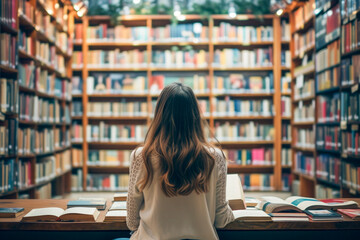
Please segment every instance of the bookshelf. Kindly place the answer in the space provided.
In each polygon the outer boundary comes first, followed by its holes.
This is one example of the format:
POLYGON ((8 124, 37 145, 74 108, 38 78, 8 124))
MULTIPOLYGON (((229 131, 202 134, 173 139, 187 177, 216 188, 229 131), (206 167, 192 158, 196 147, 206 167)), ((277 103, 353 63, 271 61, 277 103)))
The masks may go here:
POLYGON ((286 98, 291 97, 290 80, 286 73, 290 72, 290 36, 285 37, 286 31, 281 30, 289 27, 287 18, 282 19, 273 15, 264 15, 261 20, 252 15, 241 15, 233 20, 226 15, 213 15, 208 19, 204 19, 197 15, 187 15, 185 22, 178 22, 178 28, 183 28, 192 33, 183 37, 178 36, 176 30, 170 30, 171 16, 164 15, 132 16, 121 17, 121 26, 115 26, 110 23, 110 18, 102 16, 90 16, 75 20, 74 54, 72 60, 73 80, 73 105, 78 101, 82 106, 82 110, 72 116, 72 122, 77 125, 72 130, 73 158, 81 158, 72 169, 72 191, 123 190, 121 186, 126 185, 127 177, 119 177, 128 173, 128 154, 142 141, 124 141, 108 135, 94 141, 90 139, 99 132, 103 132, 101 125, 123 125, 146 126, 138 131, 140 137, 151 121, 156 99, 162 87, 156 89, 151 83, 161 86, 179 78, 180 73, 185 84, 191 84, 205 113, 204 117, 208 122, 211 131, 215 132, 224 150, 247 150, 249 155, 264 154, 261 150, 271 150, 271 164, 257 163, 259 165, 236 164, 236 160, 241 161, 241 153, 232 151, 228 168, 228 172, 242 174, 243 182, 255 183, 266 182, 267 186, 249 186, 248 190, 289 190, 289 178, 283 179, 285 175, 289 175, 291 162, 282 160, 289 157, 290 137, 282 137, 282 132, 290 131, 291 111, 291 103, 286 98), (127 86, 127 91, 113 91, 112 87, 101 91, 95 91, 100 77, 105 86, 111 73, 115 79, 117 74, 129 75, 135 85, 142 87, 127 86), (269 138, 246 138, 242 136, 228 137, 228 128, 239 128, 241 124, 266 132, 269 138), (226 84, 231 74, 238 82, 251 76, 256 76, 255 82, 261 86, 261 91, 242 88, 232 91, 226 84), (264 32, 264 39, 248 39, 242 35, 225 38, 220 33, 219 29, 240 29, 244 31, 264 32), (242 54, 245 59, 255 53, 274 60, 264 63, 255 61, 251 63, 224 61, 225 54, 230 57, 242 54), (266 107, 269 111, 249 112, 240 116, 237 105, 245 109, 251 105, 266 107), (122 62, 106 51, 118 51, 120 57, 140 56, 139 61, 122 62), (109 64, 98 64, 103 55, 109 58, 109 64), (170 56, 189 59, 184 63, 168 57, 170 56), (142 34, 132 35, 120 34, 130 32, 142 34), (233 106, 222 112, 222 106, 233 106), (122 110, 127 108, 136 110, 128 112, 122 110), (144 89, 140 93, 131 89, 144 89), (150 37, 150 32, 154 32, 154 38, 150 37), (102 39, 96 38, 96 34, 101 35, 102 39), (286 181, 286 188, 281 186, 286 181), (90 181, 89 174, 94 180, 90 181))
MULTIPOLYGON (((7 79, 9 99, 13 97, 8 109, 1 109, 1 115, 5 116, 0 122, 0 127, 4 126, 9 135, 9 143, 5 147, 11 145, 12 149, 0 155, 1 167, 11 164, 4 171, 14 176, 8 176, 4 178, 6 182, 2 182, 0 198, 50 198, 70 191, 71 163, 70 125, 71 121, 70 117, 71 99, 70 89, 72 72, 71 67, 72 41, 67 41, 70 37, 71 23, 74 13, 72 7, 59 0, 48 1, 34 0, 13 0, 8 2, 12 21, 1 21, 1 34, 5 34, 13 37, 13 41, 10 45, 11 52, 9 64, 3 61, 1 63, 1 79, 7 79), (6 183, 12 186, 6 188, 6 183)), ((0 45, 9 47, 4 41, 0 45)), ((6 87, 1 89, 6 92, 6 87)))

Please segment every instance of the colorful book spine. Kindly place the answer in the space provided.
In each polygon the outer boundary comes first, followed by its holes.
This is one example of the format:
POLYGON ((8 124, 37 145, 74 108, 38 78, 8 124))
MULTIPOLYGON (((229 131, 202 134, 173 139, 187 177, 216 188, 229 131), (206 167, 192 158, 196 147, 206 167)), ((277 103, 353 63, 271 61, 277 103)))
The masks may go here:
POLYGON ((227 122, 223 123, 217 122, 215 124, 215 137, 220 141, 268 141, 273 140, 274 134, 274 128, 272 125, 264 124, 260 124, 256 122, 250 121, 250 122, 243 124, 238 123, 240 122, 234 123, 227 122))
POLYGON ((132 101, 124 98, 121 101, 117 102, 90 102, 88 103, 87 112, 87 116, 90 117, 100 117, 111 116, 115 117, 120 116, 148 116, 148 105, 146 101, 132 101))
POLYGON ((8 119, 7 122, 7 126, 0 126, 0 156, 3 155, 16 155, 18 152, 18 134, 17 136, 18 128, 18 120, 16 119, 8 119))
POLYGON ((341 53, 344 54, 351 52, 358 49, 360 46, 360 40, 359 38, 360 34, 360 30, 358 26, 359 23, 360 25, 360 21, 359 19, 355 19, 355 20, 349 22, 343 25, 342 24, 341 39, 341 53))
POLYGON ((290 41, 291 39, 290 23, 285 20, 282 20, 281 23, 281 40, 284 41, 290 41))
POLYGON ((161 68, 204 68, 208 67, 209 63, 209 52, 204 50, 195 50, 191 49, 191 50, 186 49, 180 50, 181 49, 175 50, 156 50, 152 51, 152 60, 151 65, 152 67, 161 68))
POLYGON ((293 149, 289 148, 282 147, 281 152, 281 165, 284 166, 292 166, 292 150, 293 149))
POLYGON ((335 122, 339 122, 340 120, 340 94, 337 93, 330 96, 318 96, 316 100, 317 102, 317 119, 318 123, 335 122))
POLYGON ((292 140, 291 135, 292 137, 291 128, 291 124, 284 122, 282 123, 281 134, 281 140, 284 141, 290 141, 292 140))
POLYGON ((81 77, 79 76, 73 76, 71 80, 71 87, 72 91, 70 92, 74 95, 75 94, 82 94, 83 90, 83 82, 81 77))
POLYGON ((291 67, 291 52, 288 50, 284 50, 282 51, 281 52, 281 66, 289 68, 291 67))
POLYGON ((78 117, 83 115, 83 108, 82 101, 76 100, 74 100, 71 105, 71 116, 74 117, 78 117))
POLYGON ((82 149, 72 148, 72 167, 82 167, 83 165, 83 161, 84 157, 83 155, 83 151, 82 149))
POLYGON ((341 152, 346 155, 359 156, 360 154, 360 144, 359 146, 360 139, 359 132, 354 130, 349 130, 351 131, 343 131, 341 134, 341 147, 342 151, 341 152))
POLYGON ((36 10, 35 13, 35 21, 36 29, 40 29, 38 31, 45 35, 48 38, 52 41, 54 42, 55 40, 55 25, 51 23, 51 19, 50 15, 44 14, 40 11, 42 10, 36 10))
POLYGON ((49 157, 38 159, 35 166, 35 183, 37 184, 51 179, 55 177, 56 175, 56 168, 55 157, 53 156, 49 157))
POLYGON ((71 150, 66 150, 66 151, 59 153, 55 155, 55 166, 56 174, 59 175, 65 172, 70 170, 72 165, 71 164, 71 150))
POLYGON ((0 64, 10 68, 16 68, 17 64, 18 46, 16 37, 13 36, 5 33, 0 33, 0 64))
POLYGON ((281 99, 281 116, 284 117, 291 117, 291 97, 286 96, 282 96, 281 99))
POLYGON ((228 96, 227 95, 224 99, 216 98, 213 99, 213 114, 215 117, 220 116, 262 116, 266 117, 273 116, 273 103, 271 99, 256 100, 252 100, 234 99, 228 96))
POLYGON ((333 68, 332 68, 323 72, 316 74, 316 88, 317 92, 326 90, 340 86, 340 67, 335 67, 333 68))
POLYGON ((341 138, 340 129, 341 128, 337 127, 319 126, 318 125, 316 130, 317 132, 316 145, 317 149, 332 150, 337 151, 341 149, 341 138))
POLYGON ((81 23, 75 23, 74 38, 74 44, 81 44, 83 39, 83 24, 81 23))
POLYGON ((90 142, 140 142, 144 140, 147 130, 147 125, 116 125, 106 124, 102 121, 97 125, 88 125, 86 130, 87 132, 87 141, 90 142))
POLYGON ((326 48, 321 50, 316 53, 316 63, 315 61, 316 67, 316 71, 319 72, 323 71, 323 70, 334 66, 339 64, 340 62, 340 43, 339 41, 335 41, 329 44, 328 44, 326 48))
POLYGON ((282 191, 289 191, 291 190, 292 180, 292 175, 290 174, 282 174, 281 179, 282 177, 282 191))
POLYGON ((87 177, 87 190, 90 191, 126 191, 128 190, 129 180, 129 175, 127 174, 88 174, 87 177))
MULTIPOLYGON (((149 31, 148 27, 144 26, 127 27, 123 25, 118 25, 114 27, 110 27, 106 24, 101 24, 97 26, 89 26, 86 30, 87 43, 106 42, 147 42, 149 39, 149 31)), ((81 34, 76 35, 76 39, 81 39, 81 34)))
POLYGON ((19 30, 18 45, 19 49, 22 50, 28 54, 32 56, 36 55, 35 54, 35 48, 34 50, 35 44, 34 46, 35 42, 33 37, 27 35, 27 33, 22 31, 23 30, 19 30))
POLYGON ((1 1, 0 4, 0 10, 1 8, 0 15, 0 21, 4 24, 12 28, 16 29, 17 25, 18 13, 17 8, 17 4, 18 4, 16 0, 9 0, 5 1, 1 1))
POLYGON ((142 67, 144 68, 148 66, 147 61, 147 51, 138 49, 130 50, 120 51, 120 49, 116 49, 114 50, 89 50, 87 56, 88 61, 87 66, 89 68, 129 68, 138 68, 142 67))
POLYGON ((360 193, 360 167, 357 165, 342 161, 342 167, 341 165, 342 173, 341 178, 344 189, 345 188, 349 189, 351 192, 360 193))
POLYGON ((271 148, 254 148, 252 149, 232 150, 225 149, 227 150, 223 150, 228 162, 228 164, 244 165, 274 165, 274 150, 271 148))
POLYGON ((312 28, 306 32, 302 34, 300 33, 295 33, 294 36, 294 48, 295 48, 294 52, 296 57, 302 57, 306 51, 312 48, 314 48, 315 44, 315 30, 312 28))
POLYGON ((298 152, 295 154, 294 163, 294 171, 308 176, 313 177, 315 176, 315 159, 311 156, 304 155, 302 152, 298 152))
POLYGON ((341 162, 340 158, 335 157, 331 155, 325 154, 321 154, 317 156, 316 161, 316 177, 319 179, 325 180, 325 181, 336 184, 340 184, 341 176, 341 162))
POLYGON ((340 192, 338 189, 333 189, 335 188, 325 186, 320 184, 316 184, 315 189, 315 198, 320 199, 332 199, 339 198, 341 197, 340 192))
POLYGON ((0 99, 0 109, 1 113, 4 113, 15 114, 19 112, 19 108, 18 91, 19 91, 18 82, 14 79, 0 78, 0 94, 1 92, 0 99))
POLYGON ((289 73, 284 74, 281 78, 281 92, 284 93, 291 93, 291 73, 287 72, 289 73))
POLYGON ((358 0, 349 0, 345 1, 341 1, 341 18, 343 18, 343 19, 351 16, 354 12, 360 8, 360 1, 358 0))
POLYGON ((242 50, 235 48, 225 48, 221 50, 217 48, 214 53, 214 59, 213 64, 212 62, 213 67, 218 67, 222 68, 231 67, 247 68, 264 67, 271 67, 273 64, 273 53, 272 46, 268 48, 257 49, 251 50, 242 50))
POLYGON ((88 166, 129 166, 130 164, 130 156, 132 152, 132 150, 90 150, 88 154, 88 158, 87 163, 88 166))
POLYGON ((354 81, 360 77, 360 71, 354 66, 358 66, 360 63, 360 55, 354 55, 350 58, 346 58, 341 60, 341 70, 340 68, 341 74, 341 86, 347 86, 352 85, 356 82, 354 81))
POLYGON ((294 100, 301 100, 305 98, 310 98, 315 96, 315 83, 314 79, 310 79, 305 81, 301 78, 301 79, 296 78, 296 86, 294 89, 294 100))
MULTIPOLYGON (((238 42, 244 44, 248 44, 262 42, 266 42, 273 41, 273 26, 260 26, 256 27, 250 26, 237 26, 227 22, 220 22, 219 26, 214 26, 212 30, 213 36, 213 42, 238 42)), ((284 24, 283 26, 288 26, 288 24, 284 24)))
POLYGON ((74 51, 72 54, 72 68, 83 68, 83 52, 81 51, 74 51))
POLYGON ((33 173, 31 161, 23 160, 19 160, 18 164, 17 165, 17 174, 18 172, 17 186, 20 190, 24 188, 28 187, 34 184, 33 180, 33 173))
POLYGON ((243 94, 250 93, 248 94, 257 93, 272 93, 274 90, 274 83, 273 76, 270 72, 268 76, 255 75, 235 74, 231 74, 228 76, 214 76, 213 85, 213 93, 216 94, 239 94, 239 93, 243 94))
POLYGON ((360 99, 359 92, 353 92, 355 93, 347 92, 341 92, 341 106, 340 108, 341 122, 356 121, 360 120, 359 119, 360 113, 360 99))
POLYGON ((30 63, 22 63, 18 64, 18 77, 19 85, 25 87, 32 89, 35 89, 35 84, 37 80, 38 76, 38 72, 36 67, 33 61, 30 61, 30 63))
POLYGON ((204 42, 208 41, 209 35, 209 27, 204 25, 198 21, 193 23, 187 23, 169 24, 164 26, 158 27, 154 27, 150 33, 153 41, 158 42, 172 42, 185 41, 200 42, 204 42))
POLYGON ((81 143, 83 140, 83 127, 82 123, 77 121, 73 121, 72 123, 72 127, 71 129, 72 133, 72 137, 71 141, 75 143, 81 143))
POLYGON ((269 191, 274 190, 274 175, 272 174, 239 174, 241 181, 244 190, 253 191, 269 191))
POLYGON ((5 160, 1 160, 0 163, 0 172, 2 173, 2 177, 0 179, 0 193, 3 193, 8 192, 14 190, 16 186, 15 186, 17 181, 16 180, 15 163, 15 159, 7 159, 5 160))

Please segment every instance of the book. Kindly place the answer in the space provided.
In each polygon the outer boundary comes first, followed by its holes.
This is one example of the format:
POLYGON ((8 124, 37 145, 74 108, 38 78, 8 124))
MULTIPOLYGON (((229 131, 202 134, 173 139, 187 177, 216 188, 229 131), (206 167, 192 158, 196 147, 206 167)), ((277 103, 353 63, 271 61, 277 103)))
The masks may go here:
MULTIPOLYGON (((145 101, 135 101, 130 99, 126 99, 124 97, 121 101, 117 102, 89 102, 88 105, 87 115, 88 117, 99 116, 116 116, 114 117, 121 116, 141 116, 145 117, 148 116, 148 103, 145 101)), ((79 111, 78 115, 83 113, 79 111)))
POLYGON ((340 179, 341 175, 340 174, 341 162, 340 158, 327 154, 318 154, 316 158, 316 177, 335 184, 340 184, 340 179))
POLYGON ((129 174, 88 174, 87 183, 87 188, 92 191, 128 191, 129 179, 129 174))
POLYGON ((319 199, 336 198, 340 198, 340 189, 326 186, 327 185, 317 184, 315 186, 315 198, 319 199))
POLYGON ((127 211, 125 210, 115 210, 113 211, 108 211, 105 216, 104 222, 126 222, 127 211))
POLYGON ((317 149, 321 149, 339 151, 341 148, 341 142, 340 127, 324 126, 318 126, 316 130, 316 137, 317 135, 316 143, 316 147, 317 149))
POLYGON ((341 176, 343 187, 348 189, 351 191, 356 192, 360 192, 360 180, 359 182, 360 176, 360 167, 357 165, 350 163, 346 162, 342 162, 341 171, 342 171, 341 176))
POLYGON ((293 205, 289 202, 286 200, 281 199, 281 198, 269 196, 263 196, 265 197, 261 197, 261 202, 255 207, 268 213, 288 212, 302 212, 299 208, 293 205))
POLYGON ((255 207, 259 202, 260 204, 260 200, 258 198, 252 197, 245 197, 246 208, 247 207, 255 207))
POLYGON ((152 50, 152 59, 151 66, 157 68, 184 68, 182 67, 189 68, 204 68, 208 67, 209 63, 209 52, 202 49, 201 50, 197 50, 185 48, 181 49, 177 49, 165 50, 152 50))
POLYGON ((258 174, 255 173, 251 174, 239 174, 243 187, 244 190, 257 191, 269 191, 274 190, 274 175, 272 174, 258 174))
POLYGON ((98 217, 100 213, 96 208, 79 207, 69 208, 65 210, 61 208, 55 207, 50 207, 46 208, 39 208, 33 209, 22 218, 21 222, 27 222, 42 221, 46 222, 61 221, 72 221, 91 222, 95 222, 98 217))
POLYGON ((127 199, 127 194, 128 196, 127 192, 123 192, 125 193, 115 193, 113 199, 114 203, 116 201, 126 201, 127 199))
POLYGON ((273 101, 269 99, 253 100, 247 100, 232 98, 228 96, 223 97, 225 98, 214 98, 213 105, 213 115, 217 117, 218 116, 261 116, 268 117, 273 116, 273 101))
MULTIPOLYGON (((128 27, 124 25, 117 25, 113 27, 105 23, 104 24, 100 24, 96 26, 88 26, 86 30, 86 34, 87 42, 91 43, 104 42, 147 42, 149 34, 149 28, 146 26, 140 26, 128 27)), ((82 39, 81 34, 80 36, 76 36, 76 39, 82 39)))
POLYGON ((181 42, 185 41, 200 42, 207 42, 209 39, 209 27, 205 25, 201 22, 192 22, 189 23, 168 24, 160 27, 154 26, 150 32, 151 36, 155 42, 181 42))
POLYGON ((315 121, 315 109, 316 105, 314 100, 313 100, 308 103, 303 103, 302 101, 299 105, 295 106, 293 115, 294 121, 295 123, 300 122, 311 122, 315 121))
POLYGON ((245 222, 270 222, 272 221, 270 216, 263 211, 259 210, 255 210, 251 209, 252 210, 237 210, 233 211, 234 216, 236 221, 245 222))
POLYGON ((127 202, 125 201, 115 201, 110 208, 109 211, 118 210, 126 210, 127 208, 127 202))
POLYGON ((101 198, 102 199, 81 198, 78 200, 72 200, 68 201, 67 206, 67 208, 80 207, 94 207, 99 210, 104 210, 106 207, 106 200, 101 198))
POLYGON ((232 210, 246 209, 246 205, 245 198, 240 178, 237 174, 228 174, 227 177, 226 184, 226 199, 229 203, 230 206, 232 210))
POLYGON ((24 208, 0 208, 0 218, 15 218, 19 216, 24 213, 24 208))
POLYGON ((74 191, 82 191, 83 189, 83 175, 82 168, 78 169, 72 173, 71 178, 71 190, 74 191))
POLYGON ((312 128, 306 129, 297 128, 294 132, 293 136, 295 140, 295 147, 311 149, 314 149, 315 151, 315 132, 313 126, 312 128))
POLYGON ((272 221, 277 222, 308 222, 309 220, 309 216, 304 213, 286 213, 282 212, 280 213, 269 213, 269 216, 271 216, 272 221))
POLYGON ((331 210, 323 209, 319 209, 321 210, 305 210, 304 212, 309 215, 311 221, 343 221, 343 217, 342 215, 331 210))
POLYGON ((244 149, 240 150, 228 149, 223 150, 228 162, 228 164, 245 165, 273 165, 274 163, 274 149, 272 148, 254 148, 250 149, 244 149))
POLYGON ((83 56, 88 58, 87 66, 89 69, 94 68, 108 68, 112 69, 117 68, 135 68, 146 67, 148 66, 147 62, 148 52, 145 50, 138 49, 130 50, 124 50, 117 49, 113 50, 89 50, 87 56, 83 56))
POLYGON ((337 212, 338 212, 349 217, 353 220, 360 220, 360 209, 338 209, 337 212))
POLYGON ((312 177, 316 176, 315 175, 315 161, 314 157, 310 156, 307 155, 299 151, 297 151, 295 155, 294 164, 294 171, 312 177))
POLYGON ((129 166, 130 164, 130 158, 132 150, 89 150, 88 155, 88 160, 87 162, 88 166, 129 166))
POLYGON ((18 46, 16 37, 6 33, 0 33, 0 43, 1 41, 0 50, 0 62, 1 64, 10 68, 15 69, 15 68, 17 64, 18 46))

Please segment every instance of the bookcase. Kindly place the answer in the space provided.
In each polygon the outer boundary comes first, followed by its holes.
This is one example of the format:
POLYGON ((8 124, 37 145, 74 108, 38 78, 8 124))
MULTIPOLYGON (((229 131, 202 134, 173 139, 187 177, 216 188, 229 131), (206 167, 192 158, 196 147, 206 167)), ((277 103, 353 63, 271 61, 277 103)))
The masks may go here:
POLYGON ((228 172, 241 174, 245 190, 288 190, 291 182, 290 173, 291 166, 290 155, 291 87, 290 66, 291 62, 290 51, 289 19, 270 15, 257 16, 251 15, 239 15, 235 18, 230 18, 226 15, 213 15, 206 19, 196 15, 187 15, 185 21, 179 22, 175 25, 171 24, 171 16, 163 15, 134 15, 120 17, 121 25, 113 25, 109 17, 99 16, 90 16, 75 20, 74 49, 72 60, 73 77, 72 142, 73 152, 72 191, 121 191, 127 188, 129 158, 131 151, 140 144, 151 121, 157 97, 164 86, 175 81, 180 81, 192 87, 197 96, 205 118, 209 124, 209 131, 213 131, 229 158, 228 172))
MULTIPOLYGON (((316 5, 310 2, 306 4, 293 4, 291 14, 292 32, 303 34, 304 39, 300 40, 294 36, 292 49, 293 65, 293 102, 294 106, 302 105, 300 113, 293 112, 294 117, 299 116, 312 117, 308 127, 311 131, 304 133, 305 140, 315 139, 314 147, 310 149, 298 149, 295 144, 293 148, 295 184, 294 189, 298 190, 295 194, 320 198, 353 197, 359 196, 359 166, 357 160, 357 152, 358 130, 357 125, 358 113, 358 77, 357 69, 360 65, 358 61, 358 29, 357 20, 360 1, 316 1, 316 5), (308 76, 299 78, 297 72, 299 61, 303 69, 311 69, 308 76), (306 90, 315 89, 307 95, 303 95, 302 101, 296 98, 296 93, 302 93, 306 90), (305 65, 304 58, 310 59, 309 54, 313 55, 311 59, 312 63, 311 68, 305 65), (306 18, 308 10, 312 5, 315 14, 310 18, 306 18), (311 101, 311 108, 306 106, 304 101, 311 101), (305 20, 298 22, 299 18, 305 20), (315 27, 315 32, 310 33, 315 27)), ((293 120, 294 129, 306 123, 297 123, 293 120)))
POLYGON ((0 183, 0 198, 50 198, 70 191, 71 169, 71 145, 70 136, 71 118, 70 114, 71 104, 71 74, 72 36, 70 36, 73 26, 74 11, 71 6, 60 0, 2 0, 1 5, 0 21, 1 49, 0 80, 1 84, 0 155, 0 169, 2 173, 0 183))

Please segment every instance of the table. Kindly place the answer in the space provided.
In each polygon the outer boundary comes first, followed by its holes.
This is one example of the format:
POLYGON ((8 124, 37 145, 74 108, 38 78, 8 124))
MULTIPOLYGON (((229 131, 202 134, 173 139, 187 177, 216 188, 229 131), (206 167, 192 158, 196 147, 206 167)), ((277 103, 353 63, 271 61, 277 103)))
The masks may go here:
MULTIPOLYGON (((108 199, 106 209, 101 212, 96 222, 20 222, 21 218, 33 208, 52 207, 59 207, 65 209, 69 200, 60 200, 50 199, 46 200, 32 199, 2 199, 0 202, 0 207, 24 207, 24 214, 16 218, 0 218, 0 240, 11 239, 11 240, 22 239, 67 239, 85 240, 98 239, 113 239, 117 237, 129 237, 129 231, 125 222, 103 222, 106 213, 111 206, 112 202, 108 199)), ((360 221, 354 221, 347 217, 344 217, 344 222, 243 222, 236 221, 228 225, 223 229, 218 229, 219 239, 248 239, 252 240, 257 239, 303 239, 307 240, 312 239, 338 239, 342 240, 349 239, 360 239, 360 221)), ((360 199, 351 199, 356 201, 360 204, 360 199)))

